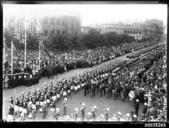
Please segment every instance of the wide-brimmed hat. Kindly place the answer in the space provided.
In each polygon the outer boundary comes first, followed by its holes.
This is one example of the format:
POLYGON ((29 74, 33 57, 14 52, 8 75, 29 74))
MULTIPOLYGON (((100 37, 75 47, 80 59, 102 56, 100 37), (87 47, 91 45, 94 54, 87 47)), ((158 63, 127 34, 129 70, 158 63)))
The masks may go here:
POLYGON ((56 111, 59 112, 61 110, 58 108, 56 108, 56 111))
POLYGON ((132 116, 135 118, 137 118, 137 115, 135 114, 132 116))
POLYGON ((86 113, 90 116, 92 115, 91 112, 86 113))
POLYGON ((145 103, 143 104, 146 106, 149 104, 145 103))
POLYGON ((97 106, 95 105, 92 107, 95 109, 97 109, 97 106))
POLYGON ((85 106, 86 106, 86 104, 84 102, 80 105, 85 106))
POLYGON ((104 115, 102 114, 99 116, 102 118, 104 118, 104 115))
POLYGON ((136 99, 136 102, 139 102, 139 99, 136 99))
POLYGON ((131 115, 128 113, 125 115, 128 117, 131 115))
POLYGON ((76 113, 78 110, 78 108, 75 108, 76 113))
POLYGON ((121 115, 122 113, 119 111, 117 114, 121 115))
POLYGON ((106 111, 110 111, 110 109, 108 108, 106 108, 106 111))

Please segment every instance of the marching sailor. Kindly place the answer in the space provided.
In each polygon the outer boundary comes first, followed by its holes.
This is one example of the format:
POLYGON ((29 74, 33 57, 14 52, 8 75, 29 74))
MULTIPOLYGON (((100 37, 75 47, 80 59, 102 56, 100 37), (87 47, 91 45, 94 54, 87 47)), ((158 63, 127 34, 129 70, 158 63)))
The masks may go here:
POLYGON ((76 121, 78 118, 78 112, 79 112, 78 108, 75 108, 75 112, 74 117, 76 121))
POLYGON ((67 94, 65 89, 64 88, 63 94, 64 98, 66 98, 67 94))
POLYGON ((14 101, 13 97, 11 96, 9 99, 9 103, 13 105, 14 101))
POLYGON ((14 108, 12 104, 10 104, 9 109, 7 121, 13 121, 14 119, 13 118, 14 112, 14 108))
POLYGON ((55 112, 54 118, 57 120, 58 120, 60 114, 60 110, 61 109, 57 108, 56 107, 55 112))
POLYGON ((96 117, 97 107, 94 105, 95 106, 91 107, 92 111, 92 117, 94 121, 96 117))
POLYGON ((63 103, 64 107, 63 105, 63 115, 66 115, 67 105, 67 98, 65 96, 63 103))
POLYGON ((109 118, 109 114, 110 110, 109 108, 106 108, 105 113, 105 119, 107 122, 109 118))
POLYGON ((19 115, 19 101, 17 97, 15 101, 14 113, 18 118, 19 115))
POLYGON ((87 115, 87 120, 90 121, 91 121, 92 117, 92 116, 91 112, 88 112, 87 115))
POLYGON ((117 120, 120 121, 122 115, 120 111, 117 113, 117 120))
POLYGON ((43 119, 45 119, 47 114, 47 102, 44 100, 42 108, 43 115, 43 119))
POLYGON ((127 121, 131 121, 130 116, 130 114, 128 112, 126 115, 126 119, 127 121))
POLYGON ((86 107, 85 103, 82 103, 81 106, 81 115, 83 122, 85 118, 85 111, 86 107))
POLYGON ((32 105, 32 118, 35 119, 36 117, 36 104, 34 102, 32 105))

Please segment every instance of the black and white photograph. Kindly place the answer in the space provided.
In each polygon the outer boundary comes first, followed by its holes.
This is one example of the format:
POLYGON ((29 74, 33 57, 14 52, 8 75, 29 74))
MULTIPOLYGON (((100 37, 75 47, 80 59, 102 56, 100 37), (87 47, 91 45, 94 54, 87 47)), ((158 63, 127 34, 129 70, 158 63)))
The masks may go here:
POLYGON ((163 4, 111 3, 98 2, 94 3, 86 2, 81 3, 55 2, 56 3, 30 4, 2 3, 3 17, 3 42, 1 43, 3 52, 2 57, 3 61, 2 76, 2 119, 6 122, 37 122, 41 121, 58 122, 136 122, 167 122, 167 4, 163 4))

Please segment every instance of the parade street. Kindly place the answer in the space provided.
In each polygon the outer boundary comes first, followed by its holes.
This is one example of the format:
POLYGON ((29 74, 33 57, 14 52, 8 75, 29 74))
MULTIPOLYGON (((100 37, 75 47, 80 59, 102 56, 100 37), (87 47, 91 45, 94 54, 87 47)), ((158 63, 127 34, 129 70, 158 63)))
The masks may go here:
MULTIPOLYGON (((7 117, 8 107, 9 101, 8 103, 9 96, 14 96, 14 97, 19 95, 30 90, 36 89, 47 84, 51 81, 55 81, 53 82, 59 81, 63 79, 68 79, 72 76, 77 75, 79 75, 91 70, 96 69, 114 62, 117 61, 123 60, 127 60, 126 56, 130 54, 132 53, 130 53, 116 58, 110 61, 106 62, 94 67, 90 68, 78 69, 72 70, 68 72, 61 74, 55 76, 54 79, 48 79, 47 77, 41 78, 39 83, 30 87, 24 86, 20 86, 12 89, 4 90, 3 91, 3 118, 6 119, 7 117)), ((75 106, 78 107, 79 107, 81 102, 85 101, 87 105, 88 103, 89 105, 94 104, 101 107, 98 109, 104 108, 108 105, 111 109, 111 111, 118 112, 116 111, 120 110, 124 113, 126 113, 132 110, 131 107, 133 106, 128 102, 122 102, 122 101, 117 99, 117 100, 114 101, 113 98, 107 99, 109 98, 105 97, 100 98, 99 96, 93 98, 86 96, 88 97, 84 97, 82 91, 78 92, 80 93, 73 95, 72 93, 70 98, 69 96, 68 99, 68 106, 70 106, 72 107, 70 108, 68 107, 68 113, 72 111, 71 109, 72 108, 73 110, 75 106)), ((57 106, 61 108, 62 111, 62 105, 60 100, 57 106)), ((100 111, 101 112, 104 110, 100 111)), ((141 109, 140 110, 141 112, 141 109)))
MULTIPOLYGON (((51 5, 46 3, 33 6, 29 3, 24 5, 3 3, 3 39, 2 44, 3 48, 2 75, 2 117, 3 122, 47 122, 78 122, 78 124, 89 122, 106 122, 110 123, 123 122, 133 122, 132 124, 139 122, 146 122, 152 124, 156 121, 161 125, 154 125, 152 126, 164 127, 167 120, 167 24, 167 5, 145 4, 146 5, 132 4, 109 4, 102 3, 96 4, 92 3, 74 4, 59 4, 56 2, 51 5)), ((144 126, 149 128, 149 125, 144 126)))

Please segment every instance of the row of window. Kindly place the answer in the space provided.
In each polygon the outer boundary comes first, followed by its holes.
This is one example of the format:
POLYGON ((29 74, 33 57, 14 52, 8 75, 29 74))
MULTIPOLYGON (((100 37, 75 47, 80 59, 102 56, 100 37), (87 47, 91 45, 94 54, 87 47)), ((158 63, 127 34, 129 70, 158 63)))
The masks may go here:
MULTIPOLYGON (((45 33, 46 37, 48 34, 52 34, 53 36, 53 34, 62 35, 66 33, 64 30, 52 30, 50 31, 46 30, 45 33)), ((70 34, 77 35, 78 33, 78 31, 72 31, 72 33, 70 34)))
POLYGON ((79 26, 79 23, 77 22, 67 22, 66 20, 58 19, 54 20, 56 19, 52 19, 50 20, 46 19, 44 22, 44 24, 49 24, 54 26, 57 25, 63 25, 61 26, 69 25, 73 27, 75 26, 79 26))
POLYGON ((143 32, 139 31, 126 31, 123 33, 136 33, 141 34, 143 32))

